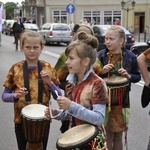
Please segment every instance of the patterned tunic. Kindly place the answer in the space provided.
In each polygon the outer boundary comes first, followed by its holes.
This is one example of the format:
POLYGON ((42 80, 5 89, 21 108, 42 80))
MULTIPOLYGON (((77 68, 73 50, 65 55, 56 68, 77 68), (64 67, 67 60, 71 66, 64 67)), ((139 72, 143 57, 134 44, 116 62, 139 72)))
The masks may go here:
MULTIPOLYGON (((4 84, 5 87, 13 91, 14 92, 18 91, 21 87, 24 87, 23 67, 24 60, 13 65, 10 69, 7 76, 5 81, 4 84)), ((38 103, 38 67, 34 69, 29 69, 29 84, 31 100, 30 104, 34 104, 38 103)), ((27 105, 27 102, 25 101, 25 97, 20 97, 18 102, 16 103, 14 103, 14 122, 16 123, 20 123, 21 121, 21 109, 27 105)), ((50 75, 51 78, 53 82, 57 85, 59 84, 59 81, 56 75, 56 73, 53 67, 48 63, 44 61, 41 61, 42 67, 43 70, 47 71, 50 75)), ((50 92, 47 84, 44 83, 43 86, 43 100, 42 104, 48 106, 49 104, 50 96, 50 92)))

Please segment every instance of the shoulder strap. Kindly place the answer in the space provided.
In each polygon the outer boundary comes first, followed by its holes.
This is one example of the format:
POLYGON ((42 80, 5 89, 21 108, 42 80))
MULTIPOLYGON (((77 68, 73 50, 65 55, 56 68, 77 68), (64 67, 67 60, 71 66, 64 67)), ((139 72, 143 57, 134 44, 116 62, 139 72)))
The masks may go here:
MULTIPOLYGON (((28 66, 26 61, 24 61, 23 68, 24 81, 24 85, 27 89, 28 90, 28 94, 24 96, 26 97, 25 98, 26 102, 30 102, 31 100, 30 92, 29 81, 29 75, 28 66)), ((40 61, 38 61, 38 103, 42 103, 43 97, 43 81, 40 75, 40 73, 42 70, 42 65, 40 61)))

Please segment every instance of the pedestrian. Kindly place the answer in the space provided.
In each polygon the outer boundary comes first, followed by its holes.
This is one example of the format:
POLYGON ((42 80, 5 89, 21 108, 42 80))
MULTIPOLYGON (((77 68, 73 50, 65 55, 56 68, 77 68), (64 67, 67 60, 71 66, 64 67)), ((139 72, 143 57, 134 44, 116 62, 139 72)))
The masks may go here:
MULTIPOLYGON (((59 85, 59 81, 56 75, 56 74, 55 70, 51 64, 42 60, 39 60, 39 57, 44 47, 41 36, 38 32, 30 31, 26 31, 22 34, 21 41, 21 45, 20 47, 25 56, 25 60, 16 63, 12 65, 8 73, 5 81, 3 85, 5 87, 3 92, 2 95, 2 99, 5 103, 6 102, 14 103, 14 118, 15 130, 16 138, 19 150, 26 150, 26 144, 27 142, 25 138, 24 139, 24 134, 22 128, 21 112, 22 108, 23 108, 29 104, 35 104, 39 103, 49 107, 49 103, 51 95, 50 93, 52 93, 53 97, 56 98, 56 95, 54 89, 55 91, 56 89, 61 96, 61 92, 58 86, 59 85), (41 88, 40 92, 37 91, 41 88), (40 97, 44 97, 42 98, 40 100, 40 97)), ((49 124, 48 130, 43 141, 43 150, 46 150, 49 133, 49 130, 50 126, 49 124)))
POLYGON ((23 30, 25 30, 25 28, 22 22, 21 21, 19 15, 18 17, 17 15, 16 20, 13 25, 12 27, 15 39, 16 51, 18 50, 18 43, 20 39, 20 36, 23 30))
POLYGON ((116 18, 115 21, 115 25, 117 25, 121 26, 121 23, 119 18, 116 18))
MULTIPOLYGON (((65 54, 65 52, 62 52, 59 57, 57 63, 56 61, 55 67, 60 83, 59 87, 65 92, 65 87, 67 83, 67 82, 66 78, 69 73, 68 68, 67 68, 65 63, 67 58, 65 54)), ((90 27, 86 25, 82 25, 84 24, 80 25, 76 24, 74 27, 73 31, 74 35, 73 40, 76 40, 77 34, 82 31, 82 32, 86 32, 87 34, 94 35, 94 33, 91 27, 90 27)), ((99 59, 96 59, 96 61, 93 66, 93 70, 94 70, 96 74, 99 74, 101 70, 102 67, 100 62, 99 59)), ((66 131, 68 128, 69 123, 68 121, 64 121, 63 120, 62 125, 60 129, 62 133, 66 131)))
MULTIPOLYGON (((98 52, 98 57, 101 62, 103 66, 103 68, 100 74, 101 77, 105 80, 107 85, 109 98, 109 102, 107 107, 104 125, 105 125, 107 140, 107 145, 109 150, 123 150, 123 142, 122 140, 123 132, 127 133, 128 127, 128 123, 130 111, 130 102, 129 93, 131 89, 131 83, 135 83, 139 81, 140 81, 141 78, 138 66, 136 57, 132 52, 128 50, 124 47, 125 41, 125 34, 123 30, 118 26, 113 25, 115 26, 110 27, 106 33, 105 40, 106 48, 98 52)), ((125 135, 126 138, 126 133, 125 135)))
MULTIPOLYGON (((106 103, 108 102, 107 89, 105 83, 102 78, 101 78, 95 74, 92 68, 97 56, 96 53, 97 53, 96 49, 98 46, 98 41, 96 37, 92 35, 87 34, 84 32, 82 32, 78 34, 78 40, 72 41, 68 46, 65 51, 65 53, 67 57, 66 64, 69 71, 69 75, 67 77, 68 82, 66 86, 66 97, 64 96, 59 96, 57 99, 58 104, 59 108, 65 110, 64 112, 59 115, 56 119, 61 121, 66 119, 69 118, 70 122, 69 126, 74 127, 85 123, 94 125, 100 128, 101 130, 101 125, 103 124, 105 113, 106 103)), ((93 140, 86 145, 82 150, 84 149, 89 150, 106 150, 105 144, 106 142, 103 137, 103 140, 99 139, 98 143, 93 146, 94 140, 93 140)), ((55 109, 51 109, 54 116, 58 114, 59 110, 55 109)), ((49 114, 49 109, 47 108, 45 115, 49 118, 50 112, 49 114)), ((103 135, 102 131, 100 134, 103 135)))

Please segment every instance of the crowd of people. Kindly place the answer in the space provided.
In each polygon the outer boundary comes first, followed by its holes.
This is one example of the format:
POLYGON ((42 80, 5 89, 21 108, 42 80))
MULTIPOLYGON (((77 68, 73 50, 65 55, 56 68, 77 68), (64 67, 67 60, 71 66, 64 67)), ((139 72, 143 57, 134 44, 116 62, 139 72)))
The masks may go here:
MULTIPOLYGON (((79 144, 69 149, 73 150, 123 150, 123 133, 127 133, 129 127, 130 111, 130 101, 131 83, 135 83, 140 81, 142 76, 146 86, 150 87, 150 78, 148 74, 146 60, 150 60, 150 49, 147 50, 137 58, 133 53, 125 48, 125 32, 118 26, 114 25, 110 27, 106 33, 105 40, 106 48, 97 53, 98 41, 93 32, 92 28, 86 23, 77 24, 73 27, 74 36, 71 42, 60 56, 55 66, 54 67, 49 63, 43 60, 39 60, 39 56, 44 48, 41 35, 37 32, 31 31, 24 31, 22 24, 19 20, 14 25, 15 35, 16 51, 18 48, 18 41, 21 32, 20 49, 24 54, 25 60, 13 64, 10 69, 3 84, 4 88, 2 95, 2 101, 7 102, 14 103, 14 121, 16 138, 19 150, 25 150, 29 145, 22 126, 21 112, 24 107, 31 104, 41 104, 46 106, 45 112, 45 116, 49 121, 46 131, 42 140, 42 149, 46 150, 50 128, 51 120, 53 118, 62 122, 60 129, 63 134, 82 125, 87 124, 91 127, 96 127, 96 136, 83 144, 85 145, 79 144), (56 98, 59 108, 60 109, 51 108, 51 94, 55 100, 56 98), (63 96, 61 90, 65 91, 63 96), (20 27, 17 31, 16 27, 20 27)), ((31 148, 32 146, 36 149, 37 144, 31 144, 31 148)), ((57 149, 60 150, 65 147, 58 146, 57 149)), ((73 24, 70 21, 70 26, 73 24)))

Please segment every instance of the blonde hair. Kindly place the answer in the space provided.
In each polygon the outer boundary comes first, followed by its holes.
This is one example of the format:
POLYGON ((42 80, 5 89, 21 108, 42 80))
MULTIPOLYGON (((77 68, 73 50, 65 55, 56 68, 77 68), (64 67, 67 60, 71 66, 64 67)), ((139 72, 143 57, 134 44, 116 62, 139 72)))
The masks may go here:
POLYGON ((124 31, 120 26, 115 25, 111 26, 108 30, 112 30, 116 32, 117 33, 118 33, 120 39, 121 37, 124 41, 123 46, 125 45, 125 40, 126 36, 124 31))
POLYGON ((20 41, 21 43, 19 44, 24 45, 24 41, 28 38, 35 38, 39 39, 41 46, 43 45, 43 39, 41 35, 39 35, 41 34, 35 31, 29 30, 25 30, 21 35, 21 40, 20 41))

